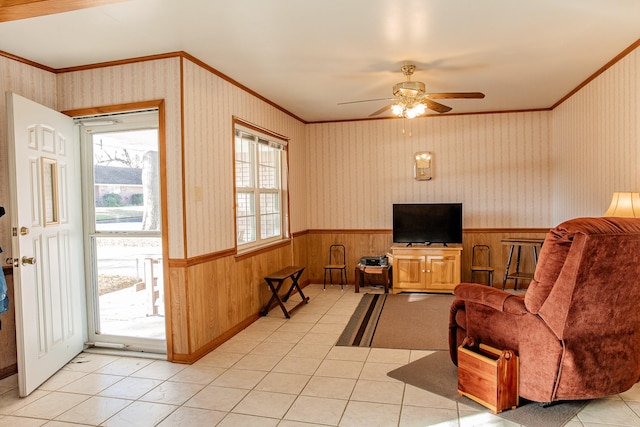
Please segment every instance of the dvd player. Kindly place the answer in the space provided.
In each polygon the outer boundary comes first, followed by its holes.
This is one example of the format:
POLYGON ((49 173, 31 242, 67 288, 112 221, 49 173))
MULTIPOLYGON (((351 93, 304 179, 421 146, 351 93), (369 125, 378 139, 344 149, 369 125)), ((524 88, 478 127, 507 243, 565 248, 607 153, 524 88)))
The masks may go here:
POLYGON ((388 260, 387 256, 377 256, 375 257, 362 257, 360 260, 360 265, 369 266, 387 266, 388 264, 388 260))

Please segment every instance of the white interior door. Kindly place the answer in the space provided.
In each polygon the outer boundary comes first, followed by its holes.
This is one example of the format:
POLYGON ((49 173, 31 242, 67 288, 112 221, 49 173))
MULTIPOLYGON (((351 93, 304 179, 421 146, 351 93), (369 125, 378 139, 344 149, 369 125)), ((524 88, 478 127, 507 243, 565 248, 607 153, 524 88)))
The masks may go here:
POLYGON ((29 394, 82 350, 85 336, 83 328, 84 282, 82 247, 81 187, 79 146, 74 141, 74 125, 71 118, 15 94, 7 93, 7 104, 9 131, 9 148, 13 273, 15 294, 19 394, 24 397, 29 394))

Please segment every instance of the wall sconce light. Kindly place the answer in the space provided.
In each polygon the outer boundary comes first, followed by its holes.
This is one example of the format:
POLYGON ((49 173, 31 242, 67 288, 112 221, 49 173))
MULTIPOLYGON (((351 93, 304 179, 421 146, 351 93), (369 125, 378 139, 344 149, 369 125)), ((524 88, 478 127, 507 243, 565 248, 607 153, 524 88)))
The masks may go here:
POLYGON ((414 179, 418 181, 432 180, 432 153, 430 152, 424 151, 415 153, 414 160, 414 179))
POLYGON ((614 192, 610 206, 603 216, 608 217, 626 217, 635 218, 640 217, 640 193, 636 192, 614 192))

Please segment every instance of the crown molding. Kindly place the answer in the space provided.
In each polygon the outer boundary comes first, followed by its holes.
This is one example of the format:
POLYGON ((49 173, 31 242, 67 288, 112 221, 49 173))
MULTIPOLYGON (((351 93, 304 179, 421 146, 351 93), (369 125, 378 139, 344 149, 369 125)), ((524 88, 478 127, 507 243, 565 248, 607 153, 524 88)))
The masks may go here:
MULTIPOLYGON (((185 59, 205 69, 226 81, 304 124, 317 124, 398 119, 396 118, 370 118, 322 121, 306 121, 235 80, 188 53, 183 51, 172 52, 133 58, 55 69, 15 55, 4 51, 0 51, 1 56, 50 72, 58 74, 141 62, 171 58, 180 58, 185 59)), ((463 113, 456 113, 440 115, 426 115, 415 119, 469 115, 494 114, 552 111, 596 78, 628 55, 640 46, 640 38, 608 62, 575 88, 551 106, 546 108, 496 111, 482 111, 463 113)), ((22 3, 40 3, 54 0, 26 0, 22 3)), ((105 2, 113 2, 122 0, 101 0, 105 2)), ((79 3, 83 1, 75 0, 79 3)))

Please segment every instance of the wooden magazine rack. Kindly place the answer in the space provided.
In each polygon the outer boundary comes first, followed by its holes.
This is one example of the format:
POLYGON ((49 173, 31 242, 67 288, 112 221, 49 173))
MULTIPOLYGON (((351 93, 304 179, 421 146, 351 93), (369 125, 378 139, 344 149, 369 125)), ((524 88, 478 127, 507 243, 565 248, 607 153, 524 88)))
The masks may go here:
POLYGON ((500 350, 484 344, 477 346, 465 341, 458 349, 458 393, 471 399, 490 409, 492 413, 496 414, 510 408, 515 409, 519 404, 518 381, 518 358, 512 350, 500 350))

